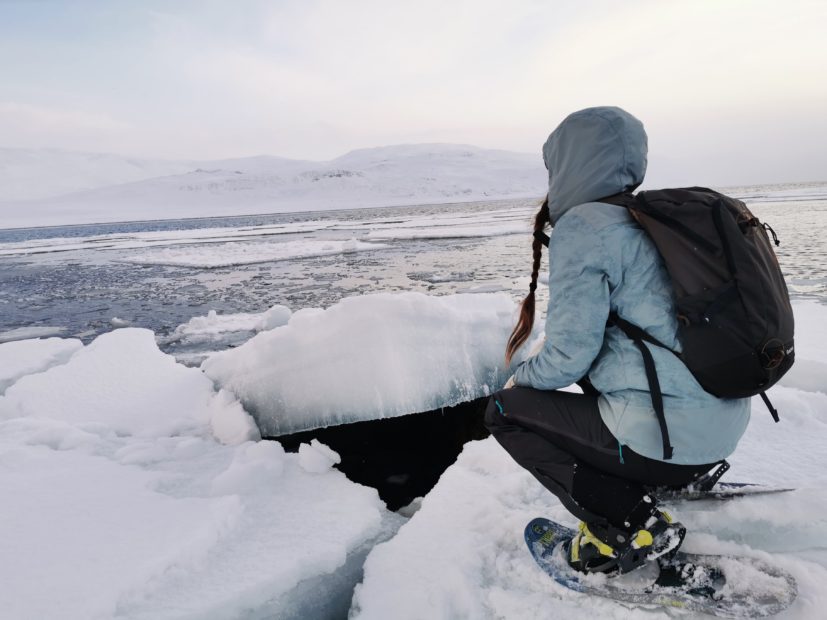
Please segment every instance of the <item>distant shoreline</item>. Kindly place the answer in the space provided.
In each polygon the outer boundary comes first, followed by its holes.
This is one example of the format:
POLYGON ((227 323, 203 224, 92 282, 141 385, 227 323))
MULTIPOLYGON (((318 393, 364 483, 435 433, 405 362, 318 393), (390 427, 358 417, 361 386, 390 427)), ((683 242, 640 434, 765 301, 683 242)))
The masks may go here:
MULTIPOLYGON (((517 200, 542 200, 542 195, 527 192, 520 194, 491 197, 472 196, 465 200, 404 201, 391 204, 357 204, 341 207, 327 208, 293 209, 262 211, 246 213, 220 213, 205 215, 189 215, 181 217, 154 217, 111 220, 95 220, 66 223, 11 226, 0 228, 0 232, 84 227, 91 226, 118 226, 135 225, 153 222, 189 222, 201 220, 227 220, 237 218, 249 218, 288 215, 327 216, 336 213, 367 209, 383 209, 406 208, 417 206, 426 207, 464 205, 472 203, 488 204, 505 203, 517 200)), ((749 202, 783 202, 786 197, 785 192, 797 192, 804 189, 826 187, 827 181, 802 181, 751 185, 719 186, 713 188, 749 202)), ((23 206, 26 202, 0 203, 0 211, 5 206, 23 206)), ((801 194, 795 193, 788 197, 798 200, 802 198, 801 194)), ((824 195, 819 195, 815 200, 825 200, 824 195)))

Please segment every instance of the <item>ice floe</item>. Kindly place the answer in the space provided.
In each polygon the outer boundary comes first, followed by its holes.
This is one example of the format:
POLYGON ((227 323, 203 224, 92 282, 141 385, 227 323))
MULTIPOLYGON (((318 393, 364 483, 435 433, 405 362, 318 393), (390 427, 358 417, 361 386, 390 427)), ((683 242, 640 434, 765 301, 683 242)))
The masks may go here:
POLYGON ((0 343, 5 343, 15 341, 37 338, 43 338, 51 336, 56 336, 67 330, 63 327, 57 326, 28 326, 0 332, 0 343))
POLYGON ((104 335, 83 348, 75 341, 35 345, 39 340, 2 346, 31 350, 38 363, 17 368, 31 373, 15 380, 0 399, 0 493, 14 505, 0 512, 0 529, 6 533, 0 556, 0 607, 7 618, 153 618, 310 617, 314 614, 344 616, 365 555, 375 542, 391 536, 403 519, 386 511, 375 490, 351 483, 331 466, 337 457, 321 445, 307 446, 303 454, 287 454, 276 442, 257 442, 258 431, 238 401, 227 391, 217 391, 201 371, 183 366, 157 349, 152 331, 126 327, 104 335))
POLYGON ((276 435, 359 420, 383 418, 436 409, 480 397, 502 387, 509 374, 504 362, 504 347, 512 327, 517 304, 506 294, 464 294, 433 298, 416 292, 349 297, 326 309, 304 309, 293 314, 286 326, 260 333, 240 347, 215 354, 203 362, 202 368, 216 384, 232 391, 255 416, 263 435, 276 435))
POLYGON ((277 243, 261 242, 242 242, 180 246, 148 250, 121 258, 122 262, 146 265, 164 265, 203 268, 212 268, 286 260, 383 249, 387 245, 379 243, 369 243, 351 239, 346 241, 334 240, 327 241, 313 240, 300 240, 277 243))

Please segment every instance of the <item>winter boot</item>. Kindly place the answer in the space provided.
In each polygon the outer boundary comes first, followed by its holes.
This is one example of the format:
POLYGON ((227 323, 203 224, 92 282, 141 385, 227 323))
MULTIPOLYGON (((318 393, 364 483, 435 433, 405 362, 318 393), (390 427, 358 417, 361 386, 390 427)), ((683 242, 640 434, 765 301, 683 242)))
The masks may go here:
POLYGON ((641 521, 626 520, 622 529, 609 525, 580 523, 578 534, 570 541, 565 549, 569 566, 581 572, 626 573, 642 565, 648 561, 675 553, 682 543, 687 529, 680 522, 675 522, 669 514, 654 507, 654 501, 647 495, 634 512, 646 517, 641 521), (630 526, 636 521, 642 525, 636 527, 630 526))

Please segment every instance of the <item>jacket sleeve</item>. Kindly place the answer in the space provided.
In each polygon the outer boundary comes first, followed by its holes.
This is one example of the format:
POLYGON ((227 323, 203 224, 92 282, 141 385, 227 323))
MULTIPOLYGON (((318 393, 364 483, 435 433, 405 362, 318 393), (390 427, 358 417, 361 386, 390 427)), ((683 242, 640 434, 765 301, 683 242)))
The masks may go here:
POLYGON ((548 390, 557 389, 570 385, 585 376, 601 350, 610 309, 609 260, 600 235, 586 220, 574 213, 569 213, 560 219, 552 234, 549 249, 550 276, 549 281, 549 301, 545 327, 545 342, 540 352, 519 365, 514 375, 516 385, 548 390))

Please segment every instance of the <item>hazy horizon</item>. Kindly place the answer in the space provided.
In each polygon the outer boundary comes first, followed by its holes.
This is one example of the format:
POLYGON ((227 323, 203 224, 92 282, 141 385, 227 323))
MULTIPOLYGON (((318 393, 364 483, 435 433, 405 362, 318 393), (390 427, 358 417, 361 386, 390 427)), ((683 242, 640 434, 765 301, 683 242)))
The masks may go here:
MULTIPOLYGON (((36 151, 95 156, 109 156, 138 161, 152 161, 172 163, 210 164, 215 162, 250 160, 258 158, 269 158, 311 163, 326 164, 355 152, 399 147, 426 146, 467 147, 491 151, 502 151, 506 153, 532 157, 536 155, 526 151, 519 151, 469 144, 438 142, 429 142, 425 143, 407 143, 376 145, 357 147, 338 154, 328 159, 302 159, 289 157, 278 153, 257 153, 235 157, 201 158, 176 158, 154 157, 107 151, 77 150, 60 147, 11 147, 0 145, 0 150, 36 151)), ((707 183, 707 185, 722 188, 735 188, 774 185, 797 184, 802 185, 827 183, 827 171, 820 177, 807 177, 767 180, 760 179, 726 183, 707 183)), ((666 186, 649 171, 642 187, 666 186)), ((691 180, 683 185, 703 183, 703 179, 698 179, 697 182, 691 180)), ((536 153, 538 165, 542 165, 541 153, 536 153)), ((112 185, 123 184, 119 182, 112 185)))

